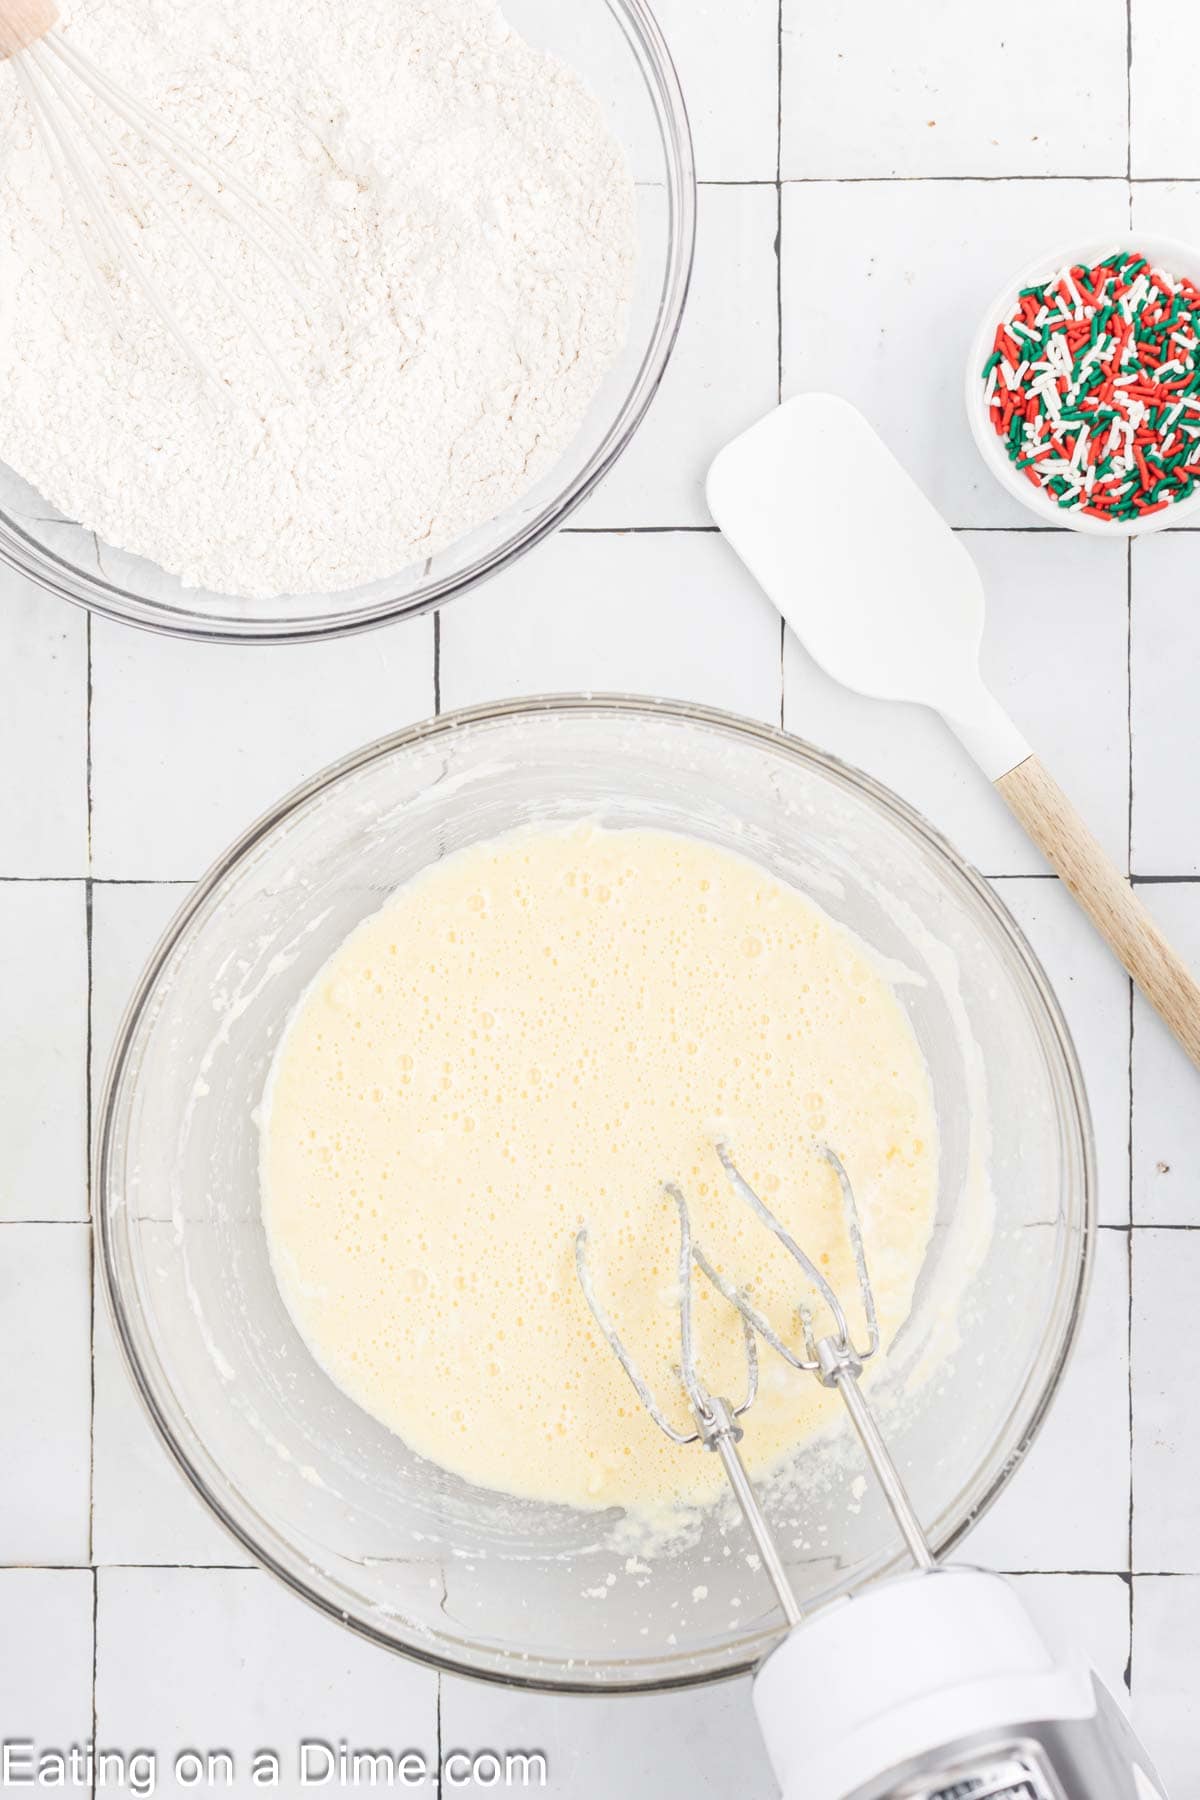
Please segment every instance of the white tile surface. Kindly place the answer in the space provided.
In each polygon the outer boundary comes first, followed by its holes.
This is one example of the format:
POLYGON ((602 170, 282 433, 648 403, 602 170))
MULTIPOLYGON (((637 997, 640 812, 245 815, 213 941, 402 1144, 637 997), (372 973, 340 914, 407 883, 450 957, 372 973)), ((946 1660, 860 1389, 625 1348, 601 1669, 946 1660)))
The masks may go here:
MULTIPOLYGON (((1133 1073, 1134 1080, 1132 1209, 1135 1222, 1142 1224, 1194 1225, 1200 1223, 1200 1109, 1196 1104, 1196 1071, 1184 1051, 1140 993, 1134 1000, 1133 1073)), ((1137 891, 1172 944, 1193 968, 1200 969, 1200 883, 1141 884, 1137 891)))
POLYGON ((432 712, 432 621, 422 618, 332 644, 233 647, 179 642, 96 620, 93 625, 93 837, 96 875, 155 880, 194 879, 259 813, 336 757, 432 712))
POLYGON ((779 623, 777 614, 721 538, 712 533, 592 534, 563 534, 530 559, 458 602, 441 619, 441 693, 446 709, 497 697, 574 689, 623 690, 702 701, 778 723, 780 699, 779 623))
POLYGON ((816 7, 803 0, 784 0, 784 90, 783 171, 785 176, 1122 175, 1126 164, 1126 12, 1124 0, 1096 0, 1082 32, 1068 12, 1048 8, 1039 0, 1012 0, 1003 8, 928 0, 923 5, 882 7, 868 22, 856 0, 828 0, 816 7))
POLYGON ((89 1553, 90 1374, 89 1227, 81 1224, 4 1224, 0 1226, 0 1417, 4 1422, 4 1479, 0 1486, 0 1564, 87 1564, 89 1553))
POLYGON ((694 138, 698 178, 703 182, 775 180, 778 151, 778 72, 779 0, 740 0, 732 7, 723 0, 658 0, 654 10, 677 67, 685 95, 694 138))
POLYGON ((93 1560, 98 1564, 185 1564, 248 1565, 249 1558, 191 1490, 153 1428, 137 1396, 115 1338, 103 1294, 97 1294, 94 1329, 93 1560))
POLYGON ((84 1220, 88 1213, 85 1137, 85 1087, 87 1028, 87 961, 84 883, 0 882, 0 988, 9 1017, 20 1022, 21 1029, 0 1034, 0 1220, 84 1220))
POLYGON ((1008 1489, 969 1538, 970 1559, 1008 1571, 1113 1571, 1127 1568, 1130 1464, 1127 1334, 1128 1308, 1128 1237, 1124 1231, 1102 1230, 1098 1235, 1093 1283, 1078 1344, 1042 1431, 1008 1489))
MULTIPOLYGON (((97 1731, 108 1743, 149 1745, 159 1752, 159 1794, 187 1791, 172 1778, 172 1757, 180 1748, 225 1749, 233 1755, 237 1776, 233 1787, 209 1790, 251 1795, 250 1759, 258 1749, 275 1749, 282 1760, 281 1792, 298 1792, 296 1749, 303 1739, 436 1753, 436 1676, 334 1629, 260 1571, 106 1569, 98 1573, 97 1731)), ((352 1788, 331 1780, 321 1792, 350 1792, 352 1788)))
POLYGON ((1135 545, 1132 564, 1132 605, 1131 712, 1133 735, 1132 847, 1134 872, 1144 875, 1179 874, 1200 875, 1200 808, 1196 804, 1194 772, 1200 764, 1200 708, 1197 704, 1195 671, 1200 660, 1200 610, 1197 606, 1196 538, 1189 532, 1155 535, 1135 545))
POLYGON ((1123 1225, 1129 1220, 1130 1016, 1130 982, 1097 933, 1082 926, 1076 903, 1058 880, 1014 879, 998 883, 998 891, 1029 938, 1062 1005, 1083 1068, 1096 1142, 1100 1219, 1104 1224, 1123 1225))
POLYGON ((1130 1582, 1118 1575, 1061 1575, 1027 1574, 1014 1577, 1015 1586, 1053 1651, 1063 1658, 1086 1657, 1119 1703, 1128 1707, 1127 1667, 1129 1662, 1131 1634, 1130 1582))
POLYGON ((1146 1229, 1135 1232, 1133 1247, 1133 1553, 1135 1569, 1155 1573, 1200 1573, 1200 1535, 1197 1531, 1195 1498, 1200 1470, 1200 1390, 1195 1381, 1195 1297, 1200 1279, 1200 1234, 1189 1231, 1146 1229))
POLYGON ((1134 1584, 1133 1719, 1173 1800, 1197 1800, 1200 1790, 1196 1751, 1200 1722, 1200 1579, 1137 1577, 1134 1584))
POLYGON ((779 208, 774 186, 713 186, 700 190, 695 272, 690 297, 674 355, 642 427, 606 481, 572 520, 572 527, 710 525, 703 484, 709 464, 721 446, 776 404, 778 397, 778 268, 774 245, 779 208))
POLYGON ((8 1569, 0 1569, 0 1613, 7 1625, 0 1635, 0 1709, 3 1715, 3 1739, 10 1743, 21 1740, 66 1750, 72 1742, 85 1743, 91 1735, 93 1575, 87 1570, 8 1569))
POLYGON ((517 1695, 445 1678, 442 1690, 442 1731, 445 1748, 481 1742, 544 1749, 550 1776, 547 1792, 578 1800, 658 1800, 665 1795, 700 1800, 775 1800, 778 1794, 753 1717, 748 1681, 740 1681, 690 1693, 611 1700, 586 1698, 564 1699, 517 1695))
POLYGON ((1131 0, 1132 50, 1130 73, 1131 126, 1131 171, 1134 177, 1183 177, 1200 175, 1200 152, 1178 97, 1193 91, 1200 74, 1200 22, 1184 0, 1131 0))
POLYGON ((1031 516, 986 469, 969 433, 963 399, 965 360, 983 311, 1019 267, 1064 241, 1102 234, 1127 223, 1127 191, 1122 181, 812 182, 785 187, 782 237, 784 393, 826 388, 843 394, 861 408, 933 502, 953 525, 1027 525, 1031 516))
MULTIPOLYGON (((988 602, 982 664, 984 677, 1120 866, 1127 867, 1128 770, 1126 561, 1123 545, 1053 532, 1006 534, 979 531, 964 534, 964 542, 980 570, 988 602), (1064 693, 1063 669, 1075 669, 1079 685, 1064 693)), ((1043 872, 1048 867, 979 770, 940 720, 923 708, 887 704, 850 694, 818 670, 789 632, 785 655, 785 726, 874 774, 927 815, 976 866, 989 875, 1043 872)))
POLYGON ((87 872, 86 719, 87 696, 86 621, 83 613, 55 599, 0 566, 0 668, 4 684, 0 718, 0 765, 6 776, 0 783, 0 876, 79 876, 87 872))
POLYGON ((127 1003, 150 954, 174 914, 191 890, 190 884, 116 883, 96 882, 93 887, 92 911, 93 959, 91 1014, 94 1115, 98 1106, 115 1037, 127 1003))
MULTIPOLYGON (((1185 243, 1195 243, 1200 224, 1200 180, 1145 180, 1132 183, 1131 223, 1134 228, 1176 238, 1185 243)), ((1197 168, 1192 168, 1191 173, 1198 174, 1197 168)))

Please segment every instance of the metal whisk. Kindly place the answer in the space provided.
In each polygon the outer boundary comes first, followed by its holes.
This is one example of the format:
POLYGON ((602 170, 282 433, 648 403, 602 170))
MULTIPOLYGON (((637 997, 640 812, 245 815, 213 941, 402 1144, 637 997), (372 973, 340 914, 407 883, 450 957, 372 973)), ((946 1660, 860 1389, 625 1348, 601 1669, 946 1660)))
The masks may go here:
POLYGON ((671 1424, 596 1294, 588 1261, 588 1227, 578 1230, 575 1248, 577 1276, 592 1315, 653 1421, 676 1444, 699 1443, 718 1454, 789 1625, 796 1626, 803 1616, 777 1545, 736 1447, 743 1434, 739 1421, 753 1404, 758 1392, 758 1337, 796 1369, 814 1375, 824 1386, 838 1390, 917 1568, 932 1569, 936 1562, 914 1508, 858 1383, 865 1363, 880 1350, 880 1335, 856 1203, 846 1169, 833 1151, 823 1145, 819 1151, 837 1176, 867 1329, 867 1343, 856 1346, 843 1307, 829 1281, 740 1173, 727 1146, 719 1144, 716 1150, 732 1188, 791 1255, 832 1322, 832 1330, 817 1337, 811 1298, 797 1301, 804 1351, 794 1351, 744 1292, 723 1276, 693 1237, 689 1208, 681 1189, 672 1182, 664 1185, 679 1215, 680 1379, 696 1428, 684 1433, 671 1424), (746 1390, 737 1405, 710 1392, 698 1370, 692 1309, 693 1264, 739 1314, 743 1325, 747 1365, 746 1390))
POLYGON ((87 58, 56 27, 59 15, 54 0, 0 0, 0 63, 8 60, 49 160, 83 258, 118 331, 122 328, 106 273, 124 272, 182 353, 214 386, 223 386, 217 369, 185 329, 166 294, 140 258, 136 235, 151 221, 163 224, 201 274, 224 299, 290 394, 294 386, 256 321, 204 249, 125 150, 120 137, 131 135, 180 177, 201 202, 232 226, 268 265, 304 315, 308 303, 271 246, 272 242, 310 273, 323 274, 320 263, 302 237, 281 214, 265 203, 236 175, 187 140, 87 58))

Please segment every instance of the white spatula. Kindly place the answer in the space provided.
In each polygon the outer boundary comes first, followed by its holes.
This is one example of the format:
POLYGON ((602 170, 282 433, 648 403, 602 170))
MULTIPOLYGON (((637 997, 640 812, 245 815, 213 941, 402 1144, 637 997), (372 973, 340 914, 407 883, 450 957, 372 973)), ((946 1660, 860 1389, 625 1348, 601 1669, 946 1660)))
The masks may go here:
POLYGON ((854 406, 835 396, 809 393, 785 403, 721 451, 709 472, 707 490, 712 516, 818 664, 844 685, 871 697, 924 704, 939 713, 988 777, 1195 1063, 1200 1066, 1200 986, 982 680, 979 665, 985 601, 979 573, 966 550, 854 406))

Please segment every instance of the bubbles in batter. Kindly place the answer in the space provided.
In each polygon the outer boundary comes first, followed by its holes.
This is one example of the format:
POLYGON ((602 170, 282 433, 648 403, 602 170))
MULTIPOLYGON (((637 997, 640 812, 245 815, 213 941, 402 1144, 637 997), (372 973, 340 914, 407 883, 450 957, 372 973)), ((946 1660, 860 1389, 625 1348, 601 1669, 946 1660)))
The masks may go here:
MULTIPOLYGON (((574 1236, 586 1221, 595 1287, 631 1350, 682 1427, 689 1421, 678 1383, 677 1216, 662 1183, 681 1183, 703 1247, 790 1339, 797 1340, 795 1266, 730 1191, 713 1146, 723 1137, 747 1177, 850 1302, 856 1290, 835 1176, 814 1145, 827 1142, 843 1160, 859 1202, 885 1346, 906 1318, 934 1219, 937 1148, 930 1080, 904 1012, 860 944, 794 890, 751 862, 681 834, 584 826, 508 834, 427 868, 346 940, 303 997, 280 1042, 263 1107, 263 1212, 278 1283, 299 1332, 334 1382, 420 1453, 474 1483, 535 1499, 592 1507, 702 1501, 722 1491, 717 1458, 670 1444, 644 1413, 594 1323, 575 1281, 574 1236)), ((828 1416, 831 1396, 763 1350, 763 1385, 742 1446, 751 1474, 778 1464, 828 1416)), ((745 1375, 739 1323, 706 1281, 696 1279, 701 1371, 712 1390, 740 1394, 745 1375)))

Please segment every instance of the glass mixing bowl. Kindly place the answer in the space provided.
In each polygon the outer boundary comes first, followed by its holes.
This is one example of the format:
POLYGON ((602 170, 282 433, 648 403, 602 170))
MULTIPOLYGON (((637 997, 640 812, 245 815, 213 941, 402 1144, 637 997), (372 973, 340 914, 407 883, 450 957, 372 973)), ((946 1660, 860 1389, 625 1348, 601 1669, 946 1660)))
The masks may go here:
MULTIPOLYGON (((911 1317, 891 1347, 878 1395, 882 1423, 936 1546, 946 1551, 994 1498, 1022 1458, 1056 1388, 1078 1318, 1094 1230, 1091 1134, 1078 1065, 1059 1008, 1029 947, 993 892, 916 813, 873 781, 783 733, 707 709, 645 700, 594 697, 511 702, 434 720, 361 751, 310 782, 252 828, 195 889, 154 953, 123 1023, 101 1111, 96 1185, 103 1266, 117 1331, 143 1400, 187 1478, 252 1555, 313 1603, 375 1641, 450 1670, 562 1690, 660 1689, 745 1670, 769 1648, 781 1626, 765 1577, 745 1563, 746 1536, 724 1510, 706 1517, 686 1540, 633 1564, 618 1516, 532 1504, 472 1487, 416 1456, 333 1386, 298 1338, 272 1277, 259 1205, 255 1111, 281 1027, 309 981, 355 925, 434 859, 529 821, 670 827, 749 855, 804 891, 887 960, 930 1069, 941 1133, 937 1222, 911 1317)), ((897 1564, 901 1545, 846 1435, 808 1454, 800 1487, 769 1483, 764 1490, 802 1604, 815 1605, 897 1564)))
POLYGON ((188 588, 154 564, 100 542, 93 533, 63 517, 9 467, 0 462, 0 558, 53 593, 103 614, 178 636, 232 641, 305 640, 348 633, 439 605, 510 563, 560 525, 625 450, 661 382, 678 330, 690 280, 695 231, 695 176, 688 117, 668 48, 644 0, 504 0, 504 16, 527 41, 558 56, 577 72, 604 109, 612 133, 625 150, 636 183, 638 254, 626 345, 604 381, 573 441, 550 471, 512 506, 429 559, 374 583, 342 592, 249 600, 188 588))

